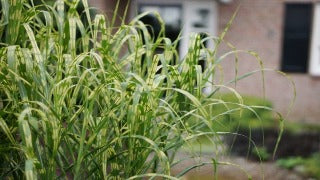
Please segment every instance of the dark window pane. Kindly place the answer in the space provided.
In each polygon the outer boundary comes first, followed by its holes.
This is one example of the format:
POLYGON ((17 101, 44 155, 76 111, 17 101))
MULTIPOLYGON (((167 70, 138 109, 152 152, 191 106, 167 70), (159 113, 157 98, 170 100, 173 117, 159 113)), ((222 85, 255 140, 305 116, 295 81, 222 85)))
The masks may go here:
POLYGON ((198 21, 193 23, 193 26, 196 28, 207 28, 209 15, 209 10, 207 9, 198 9, 197 12, 199 19, 198 21))
MULTIPOLYGON (((175 41, 177 38, 181 30, 181 23, 182 13, 181 6, 179 5, 157 5, 149 4, 151 5, 145 4, 141 4, 139 7, 139 13, 150 11, 153 12, 155 11, 159 13, 163 19, 165 23, 165 25, 166 37, 167 37, 173 41, 175 41)), ((150 25, 149 30, 150 31, 152 35, 156 36, 159 34, 160 30, 160 24, 159 22, 153 14, 149 14, 141 19, 145 24, 150 25)))
MULTIPOLYGON (((201 67, 202 68, 202 72, 204 72, 204 71, 206 64, 207 59, 204 57, 204 54, 203 56, 201 55, 200 54, 201 58, 200 56, 198 63, 201 67)), ((200 33, 201 43, 202 41, 201 46, 201 48, 207 48, 207 41, 204 41, 204 39, 208 37, 206 33, 200 33)))
MULTIPOLYGON (((181 5, 177 4, 168 5, 162 4, 139 4, 138 9, 139 13, 148 12, 155 12, 159 13, 165 24, 165 36, 171 40, 172 42, 176 40, 178 37, 180 33, 181 29, 182 13, 182 9, 181 5)), ((141 21, 146 24, 149 32, 152 36, 157 37, 159 34, 161 29, 161 25, 159 21, 156 16, 152 13, 150 13, 142 18, 141 17, 141 21)), ((164 49, 158 48, 155 51, 158 53, 162 53, 164 49)), ((176 60, 174 57, 170 63, 172 64, 176 64, 176 60)), ((179 49, 179 43, 178 41, 176 48, 179 49)), ((157 72, 161 72, 161 68, 160 70, 157 72)))
POLYGON ((289 72, 306 72, 308 63, 309 55, 309 50, 310 36, 311 26, 312 4, 307 4, 289 3, 291 4, 286 4, 285 19, 284 35, 283 42, 282 65, 282 71, 289 72))

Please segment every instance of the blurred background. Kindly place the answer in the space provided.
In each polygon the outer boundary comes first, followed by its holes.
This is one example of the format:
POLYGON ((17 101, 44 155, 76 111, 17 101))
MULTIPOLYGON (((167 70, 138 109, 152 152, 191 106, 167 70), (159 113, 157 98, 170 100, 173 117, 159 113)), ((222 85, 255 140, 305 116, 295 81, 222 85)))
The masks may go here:
MULTIPOLYGON (((245 53, 239 52, 229 56, 222 62, 223 74, 223 82, 227 82, 246 73, 257 71, 254 75, 230 85, 244 96, 245 103, 255 105, 265 105, 273 108, 285 117, 285 130, 274 159, 271 157, 279 132, 279 124, 273 112, 262 110, 256 111, 262 119, 262 123, 250 111, 240 116, 236 114, 232 117, 222 117, 221 121, 225 126, 214 125, 219 130, 236 131, 242 134, 252 137, 258 147, 263 165, 264 173, 260 171, 260 161, 255 150, 246 139, 229 137, 224 138, 225 143, 232 147, 230 151, 232 155, 227 161, 239 164, 257 179, 261 179, 261 174, 265 175, 265 179, 320 179, 320 62, 320 0, 314 0, 180 0, 120 0, 117 23, 120 23, 123 18, 128 22, 137 14, 149 11, 159 13, 166 24, 166 36, 173 41, 177 39, 180 32, 182 38, 179 44, 179 54, 186 54, 188 46, 188 34, 195 32, 203 34, 203 38, 208 37, 207 33, 214 36, 218 36, 223 32, 236 10, 237 13, 229 29, 219 50, 220 56, 235 48, 239 50, 249 50, 258 54, 263 62, 263 68, 253 53, 245 53), (126 17, 122 17, 127 6, 129 11, 126 17), (264 75, 264 81, 260 71, 265 68, 264 75), (229 121, 234 118, 239 121, 229 121), (277 71, 285 72, 286 75, 277 71)), ((111 20, 117 1, 113 0, 90 0, 91 5, 97 8, 97 12, 106 14, 107 18, 111 20)), ((239 169, 232 166, 222 167, 219 173, 219 179, 246 179, 246 174, 239 169)), ((203 167, 186 176, 186 179, 213 179, 210 175, 210 167, 203 167)), ((150 13, 141 20, 150 25, 155 36, 160 30, 160 25, 154 14, 150 13)), ((231 102, 237 99, 227 92, 220 97, 231 102)), ((204 142, 202 150, 210 156, 211 147, 204 142)), ((214 44, 211 40, 204 45, 210 48, 214 48, 214 44)), ((202 66, 206 65, 204 61, 202 66)))

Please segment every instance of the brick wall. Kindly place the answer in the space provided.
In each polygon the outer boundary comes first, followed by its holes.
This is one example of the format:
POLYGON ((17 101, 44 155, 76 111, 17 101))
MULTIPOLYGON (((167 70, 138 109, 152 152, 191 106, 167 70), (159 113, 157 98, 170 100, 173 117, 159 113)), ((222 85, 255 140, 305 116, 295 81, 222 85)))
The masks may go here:
MULTIPOLYGON (((282 39, 282 35, 284 16, 284 6, 285 2, 320 2, 320 0, 235 0, 230 4, 219 4, 219 30, 221 32, 238 6, 240 6, 237 16, 225 38, 225 40, 233 45, 238 49, 247 50, 252 50, 258 53, 263 61, 266 68, 280 70, 281 63, 282 39)), ((307 74, 299 74, 295 73, 289 75, 295 83, 297 96, 295 103, 288 118, 290 120, 295 121, 315 123, 320 123, 320 78, 312 77, 307 74)), ((274 71, 265 72, 266 97, 274 103, 275 109, 285 115, 290 107, 290 103, 293 99, 293 89, 289 80, 285 77, 274 71)), ((253 76, 238 82, 236 88, 240 93, 252 95, 261 96, 263 95, 261 75, 258 73, 253 76)), ((247 54, 239 53, 238 75, 248 72, 259 69, 259 62, 254 58, 247 54)), ((92 0, 91 4, 97 7, 110 16, 114 8, 115 0, 92 0)), ((227 59, 223 63, 225 82, 235 77, 235 63, 232 57, 227 59)), ((231 50, 224 44, 220 50, 220 54, 231 50)), ((121 7, 123 9, 125 5, 128 0, 122 0, 121 7)))
MULTIPOLYGON (((234 0, 234 3, 227 5, 220 5, 219 10, 219 27, 221 32, 240 3, 240 8, 235 20, 226 36, 225 40, 231 43, 239 49, 250 50, 256 51, 264 62, 265 67, 280 70, 281 66, 282 40, 282 34, 284 18, 284 6, 285 2, 318 2, 320 1, 304 0, 287 1, 283 0, 234 0)), ((289 73, 288 75, 292 78, 296 86, 296 101, 288 118, 289 120, 302 122, 306 121, 312 123, 320 123, 320 78, 312 77, 308 74, 289 73)), ((265 73, 266 91, 266 97, 274 103, 276 109, 285 115, 288 110, 289 104, 293 97, 293 90, 288 80, 278 73, 270 71, 265 73)), ((262 92, 261 77, 259 73, 245 80, 239 81, 236 88, 240 93, 262 96, 262 92)), ((239 74, 254 70, 259 68, 259 63, 251 56, 243 54, 239 54, 239 74)), ((235 76, 234 67, 234 58, 230 58, 222 64, 225 71, 225 79, 231 79, 235 76)), ((220 53, 229 50, 225 45, 220 53)))
MULTIPOLYGON (((94 7, 98 10, 98 14, 99 13, 105 14, 109 22, 111 21, 114 14, 116 3, 117 5, 117 0, 90 0, 90 6, 94 7)), ((116 20, 116 24, 118 24, 120 23, 124 12, 127 4, 128 2, 128 0, 120 0, 119 7, 116 20)))

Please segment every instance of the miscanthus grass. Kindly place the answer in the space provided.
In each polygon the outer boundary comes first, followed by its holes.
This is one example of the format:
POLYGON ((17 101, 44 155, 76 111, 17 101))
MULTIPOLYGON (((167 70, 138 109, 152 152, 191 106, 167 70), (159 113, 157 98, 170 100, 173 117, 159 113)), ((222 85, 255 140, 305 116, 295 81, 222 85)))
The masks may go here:
MULTIPOLYGON (((116 14, 109 23, 104 16, 99 14, 92 16, 87 0, 68 1, 58 0, 51 6, 44 3, 35 6, 32 1, 18 0, 1 0, 0 39, 0 49, 0 178, 15 179, 63 179, 67 178, 82 179, 132 179, 157 176, 169 179, 180 178, 188 169, 174 176, 170 174, 171 167, 177 164, 174 157, 179 148, 191 140, 203 135, 217 138, 224 132, 213 132, 211 124, 220 114, 210 114, 210 108, 222 103, 227 107, 228 103, 213 97, 221 89, 226 89, 234 93, 239 98, 238 108, 228 109, 221 115, 239 111, 244 108, 254 111, 252 107, 244 105, 241 96, 226 84, 217 84, 212 80, 219 63, 227 56, 241 52, 235 50, 218 57, 217 50, 230 24, 220 36, 202 39, 200 34, 189 35, 189 52, 181 58, 176 48, 178 41, 172 42, 164 36, 165 32, 163 22, 159 36, 153 37, 146 26, 139 19, 147 14, 140 15, 127 24, 123 21, 119 27, 114 26, 116 14), (215 41, 215 49, 203 48, 203 41, 215 41), (198 63, 200 56, 205 58, 207 66, 203 69, 198 63), (76 8, 81 2, 85 11, 79 13, 76 8), (212 88, 211 94, 202 93, 205 88, 212 88)), ((232 83, 256 72, 236 77, 232 83)), ((214 167, 219 161, 211 161, 214 167)), ((257 57, 254 52, 246 52, 257 57)))

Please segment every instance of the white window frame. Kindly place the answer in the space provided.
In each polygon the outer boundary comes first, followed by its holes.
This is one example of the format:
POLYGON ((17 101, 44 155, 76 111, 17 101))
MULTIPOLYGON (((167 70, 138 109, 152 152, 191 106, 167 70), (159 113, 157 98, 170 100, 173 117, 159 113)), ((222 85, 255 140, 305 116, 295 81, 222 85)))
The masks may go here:
POLYGON ((320 76, 320 3, 316 3, 315 2, 313 10, 314 9, 312 30, 311 41, 310 62, 309 60, 309 73, 313 76, 320 76))

